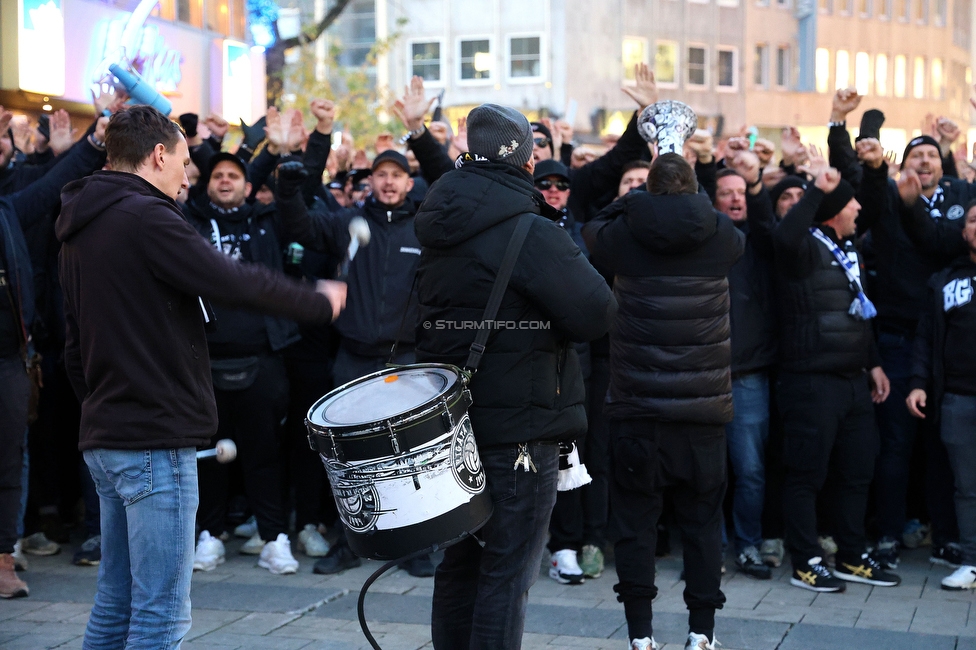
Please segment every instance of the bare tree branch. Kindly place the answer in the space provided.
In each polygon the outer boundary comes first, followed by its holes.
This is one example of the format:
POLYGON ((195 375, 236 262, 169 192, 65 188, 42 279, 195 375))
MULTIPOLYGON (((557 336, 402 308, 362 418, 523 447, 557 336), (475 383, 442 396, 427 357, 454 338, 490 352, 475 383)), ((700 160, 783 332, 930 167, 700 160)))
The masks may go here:
POLYGON ((329 10, 319 23, 317 23, 311 33, 306 34, 304 31, 297 36, 280 41, 280 47, 282 50, 312 42, 318 39, 329 26, 336 20, 351 1, 352 0, 338 0, 334 6, 329 10))

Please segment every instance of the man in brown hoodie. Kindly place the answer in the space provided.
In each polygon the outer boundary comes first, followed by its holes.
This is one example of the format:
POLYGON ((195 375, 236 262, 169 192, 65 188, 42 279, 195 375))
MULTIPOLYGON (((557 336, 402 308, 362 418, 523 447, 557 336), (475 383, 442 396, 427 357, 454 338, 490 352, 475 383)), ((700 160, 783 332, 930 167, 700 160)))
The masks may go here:
POLYGON ((104 171, 65 186, 55 232, 62 243, 60 273, 65 299, 67 371, 82 404, 80 444, 100 498, 102 550, 97 592, 86 632, 84 647, 178 648, 190 627, 189 593, 194 551, 194 520, 198 501, 195 448, 207 443, 218 428, 204 326, 213 314, 206 306, 209 298, 306 322, 331 322, 345 304, 345 284, 321 281, 316 286, 302 285, 263 266, 241 264, 217 252, 184 220, 174 198, 189 185, 184 169, 191 159, 181 128, 150 106, 136 106, 113 116, 106 132, 108 162, 113 171, 104 171))

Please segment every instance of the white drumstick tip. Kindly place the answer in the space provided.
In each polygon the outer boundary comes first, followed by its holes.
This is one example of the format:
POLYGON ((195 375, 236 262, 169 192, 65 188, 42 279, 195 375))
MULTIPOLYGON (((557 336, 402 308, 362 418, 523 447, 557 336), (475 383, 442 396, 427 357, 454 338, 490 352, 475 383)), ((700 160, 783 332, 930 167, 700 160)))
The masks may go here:
POLYGON ((236 458, 237 452, 236 443, 230 439, 222 439, 217 442, 215 447, 216 451, 216 460, 220 463, 230 463, 236 458))

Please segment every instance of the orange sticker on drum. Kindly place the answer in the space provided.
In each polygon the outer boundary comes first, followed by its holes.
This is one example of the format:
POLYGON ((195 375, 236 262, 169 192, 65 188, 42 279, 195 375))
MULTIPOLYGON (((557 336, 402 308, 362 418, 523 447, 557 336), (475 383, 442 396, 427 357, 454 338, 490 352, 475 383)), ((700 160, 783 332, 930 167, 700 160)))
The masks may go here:
POLYGON ((391 375, 387 377, 384 380, 385 383, 391 383, 396 381, 399 379, 398 375, 391 375))

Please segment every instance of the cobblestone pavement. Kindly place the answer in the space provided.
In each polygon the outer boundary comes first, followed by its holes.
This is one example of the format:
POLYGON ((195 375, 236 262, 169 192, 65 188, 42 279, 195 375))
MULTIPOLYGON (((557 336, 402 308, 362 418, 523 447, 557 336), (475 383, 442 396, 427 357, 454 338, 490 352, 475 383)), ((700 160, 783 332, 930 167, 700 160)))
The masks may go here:
MULTIPOLYGON (((772 581, 758 581, 736 572, 731 561, 722 585, 729 602, 719 613, 715 632, 723 650, 819 650, 876 649, 976 650, 976 597, 973 592, 942 591, 938 583, 949 570, 929 565, 927 548, 905 552, 899 572, 904 584, 895 588, 876 588, 850 583, 845 594, 817 594, 790 586, 786 568, 775 570, 772 581)), ((184 650, 349 650, 370 648, 358 624, 356 610, 359 588, 380 563, 365 562, 363 566, 332 577, 312 574, 313 560, 297 554, 301 566, 297 575, 275 576, 255 566, 255 557, 236 554, 241 542, 236 540, 228 543, 227 562, 210 573, 195 573, 192 588, 193 626, 183 646, 184 650)), ((29 557, 29 571, 21 574, 31 588, 30 598, 0 602, 0 650, 79 649, 95 587, 96 568, 71 566, 68 550, 54 557, 29 557)), ((531 591, 523 649, 532 650, 553 648, 625 650, 626 628, 622 608, 611 591, 616 577, 611 565, 601 578, 576 586, 558 585, 543 572, 531 591)), ((384 650, 412 650, 431 647, 429 625, 432 579, 414 578, 401 571, 392 571, 372 586, 365 602, 370 629, 384 650)), ((655 638, 668 650, 681 649, 686 635, 686 611, 682 600, 681 559, 672 556, 658 561, 660 594, 655 603, 655 638)))

